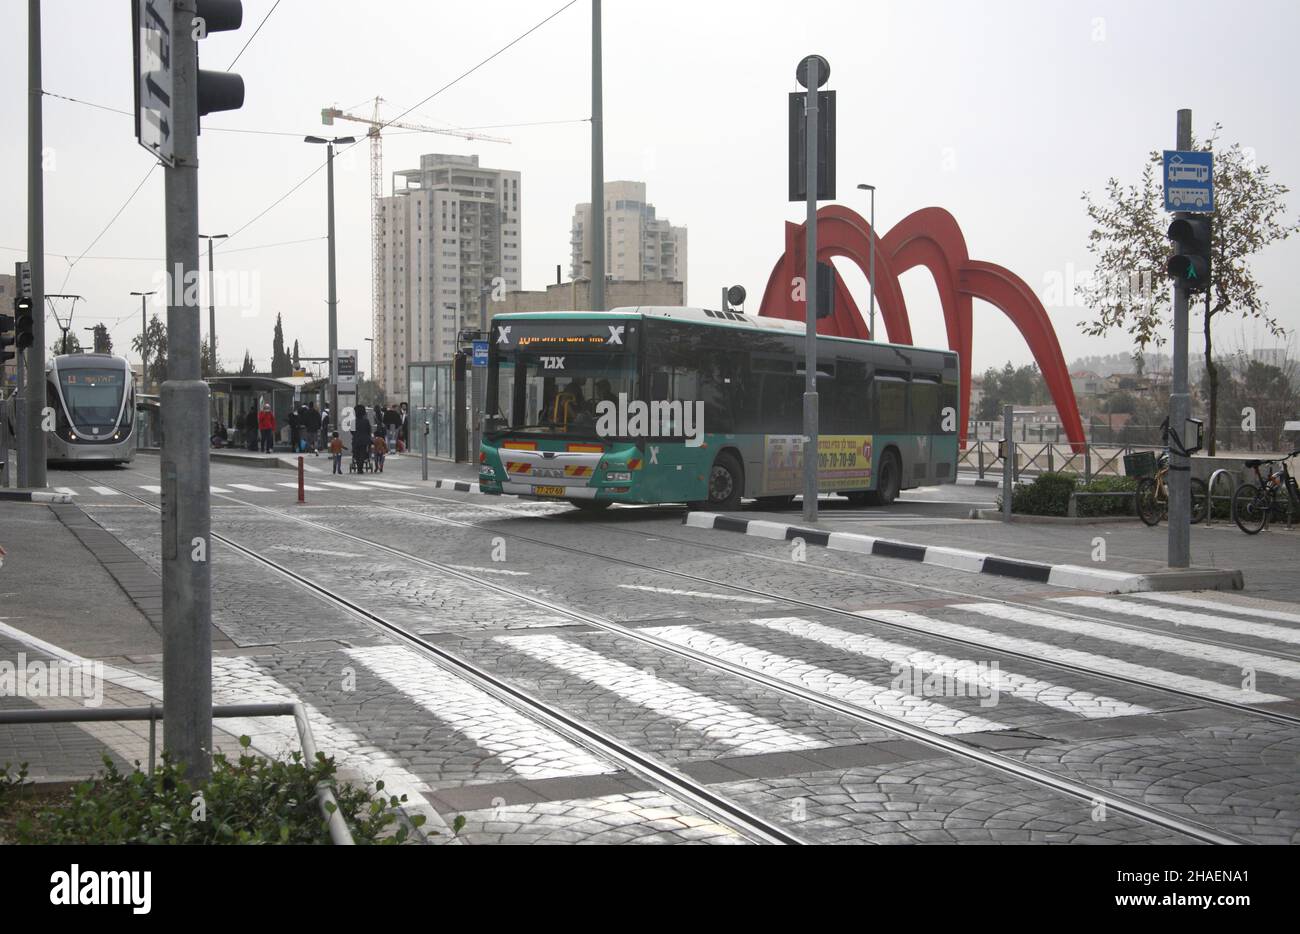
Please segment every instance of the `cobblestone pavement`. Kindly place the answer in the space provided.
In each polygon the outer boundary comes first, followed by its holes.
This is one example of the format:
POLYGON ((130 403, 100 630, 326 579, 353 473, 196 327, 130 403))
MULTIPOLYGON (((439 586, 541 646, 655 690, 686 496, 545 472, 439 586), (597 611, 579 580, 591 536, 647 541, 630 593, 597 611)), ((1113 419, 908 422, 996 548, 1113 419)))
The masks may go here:
MULTIPOLYGON (((679 509, 622 510, 594 518, 561 504, 517 504, 443 491, 418 497, 397 478, 393 488, 331 489, 300 507, 234 487, 263 470, 223 476, 213 471, 231 495, 214 497, 214 530, 248 546, 678 768, 810 840, 822 842, 1187 842, 1178 835, 1105 810, 1105 796, 1127 796, 1253 840, 1290 843, 1297 833, 1297 729, 1158 689, 1294 710, 1300 679, 1300 613, 1288 606, 1215 593, 1110 597, 812 548, 799 562, 787 542, 730 539, 681 525, 679 509), (906 740, 896 734, 525 601, 524 596, 546 600, 1044 768, 1097 788, 1099 801, 1082 801, 906 740), (409 552, 472 576, 472 581, 291 520, 291 515, 409 552), (1009 650, 1121 673, 1136 683, 1108 680, 1008 655, 1009 650), (690 581, 655 569, 679 570, 705 581, 690 581)), ((440 819, 464 815, 463 842, 745 842, 743 838, 482 692, 344 611, 289 586, 282 576, 215 544, 214 588, 222 630, 256 656, 220 659, 220 679, 307 702, 342 759, 368 776, 389 771, 440 819)), ((156 513, 105 500, 84 507, 156 567, 156 513)))

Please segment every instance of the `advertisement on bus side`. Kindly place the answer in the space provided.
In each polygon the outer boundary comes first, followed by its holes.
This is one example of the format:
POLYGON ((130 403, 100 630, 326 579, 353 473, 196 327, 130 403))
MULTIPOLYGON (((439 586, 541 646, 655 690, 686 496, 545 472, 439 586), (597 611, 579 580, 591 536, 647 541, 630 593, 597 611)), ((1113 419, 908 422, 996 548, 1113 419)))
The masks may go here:
MULTIPOLYGON (((870 486, 872 465, 872 435, 820 435, 818 441, 818 474, 820 489, 828 490, 863 489, 870 486)), ((801 435, 764 435, 764 465, 763 488, 766 493, 795 493, 803 488, 803 439, 801 435)))

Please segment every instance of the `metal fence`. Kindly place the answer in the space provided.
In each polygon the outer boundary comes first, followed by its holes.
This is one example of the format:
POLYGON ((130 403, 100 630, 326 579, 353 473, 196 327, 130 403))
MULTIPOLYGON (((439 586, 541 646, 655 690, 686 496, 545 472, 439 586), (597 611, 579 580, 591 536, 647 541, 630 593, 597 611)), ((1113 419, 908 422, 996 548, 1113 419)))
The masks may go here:
MULTIPOLYGON (((1072 473, 1082 476, 1086 483, 1099 476, 1125 476, 1123 456, 1143 450, 1160 451, 1164 447, 1149 445, 1105 445, 1087 444, 1077 451, 1070 443, 1034 442, 1023 443, 1017 440, 1013 446, 1015 454, 1014 476, 1017 481, 1023 472, 1053 472, 1072 473)), ((1000 478, 1003 466, 998 441, 979 440, 968 442, 968 446, 958 454, 958 468, 975 469, 980 479, 984 479, 986 473, 993 472, 1000 478)))
MULTIPOLYGON (((1285 424, 1257 426, 1251 431, 1243 430, 1239 419, 1221 417, 1216 429, 1216 448, 1221 451, 1272 452, 1291 450, 1300 445, 1300 433, 1286 430, 1285 424)), ((1085 425, 1085 435, 1089 444, 1099 446, 1163 447, 1160 424, 1130 424, 1120 427, 1113 427, 1102 424, 1085 425)), ((1032 442, 1062 444, 1068 443, 1064 430, 1059 424, 1022 422, 1015 426, 1015 440, 1020 443, 1032 442)), ((997 441, 1002 435, 1002 425, 981 421, 971 423, 967 438, 972 444, 977 440, 997 441)))

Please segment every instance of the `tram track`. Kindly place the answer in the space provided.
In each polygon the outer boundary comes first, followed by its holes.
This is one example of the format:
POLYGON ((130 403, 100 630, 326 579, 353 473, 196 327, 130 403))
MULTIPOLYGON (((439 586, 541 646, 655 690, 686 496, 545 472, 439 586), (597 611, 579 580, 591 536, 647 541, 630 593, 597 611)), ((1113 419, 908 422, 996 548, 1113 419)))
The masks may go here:
MULTIPOLYGON (((979 748, 903 720, 705 653, 582 610, 576 609, 375 540, 225 494, 213 494, 219 500, 276 517, 430 569, 574 621, 818 707, 848 719, 873 726, 945 754, 1039 786, 1086 803, 1090 807, 1103 800, 1110 810, 1206 844, 1230 845, 1252 842, 1178 815, 986 749, 979 748)), ((784 828, 758 816, 656 759, 509 684, 506 680, 331 591, 276 560, 214 531, 213 538, 428 654, 513 706, 527 704, 527 711, 568 736, 586 737, 585 745, 608 743, 616 760, 634 765, 633 771, 654 776, 652 783, 690 801, 704 801, 706 813, 728 815, 730 822, 740 821, 766 842, 795 843, 805 842, 784 828)), ((538 540, 512 533, 514 537, 591 558, 599 558, 656 572, 692 576, 538 540)), ((368 505, 393 510, 432 521, 481 530, 480 526, 372 502, 368 505)), ((126 490, 119 492, 158 511, 160 507, 126 490)), ((798 603, 791 598, 764 594, 772 598, 798 603)), ((723 583, 691 577, 700 583, 723 583)), ((724 585, 745 591, 740 585, 724 585)))

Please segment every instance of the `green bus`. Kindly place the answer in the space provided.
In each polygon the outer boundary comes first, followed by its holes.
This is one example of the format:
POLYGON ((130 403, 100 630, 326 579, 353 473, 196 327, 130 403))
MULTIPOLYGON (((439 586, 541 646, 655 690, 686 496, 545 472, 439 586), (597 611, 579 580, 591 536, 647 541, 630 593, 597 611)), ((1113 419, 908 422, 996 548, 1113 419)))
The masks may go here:
MULTIPOLYGON (((590 510, 614 504, 685 504, 722 510, 737 509, 743 496, 770 506, 788 505, 802 489, 802 401, 805 385, 803 324, 724 311, 671 307, 629 307, 606 312, 535 312, 496 315, 491 324, 479 478, 481 492, 566 501, 590 510)), ((958 447, 958 359, 956 353, 819 335, 817 374, 819 401, 819 488, 858 503, 888 505, 905 488, 955 482, 958 447)))

